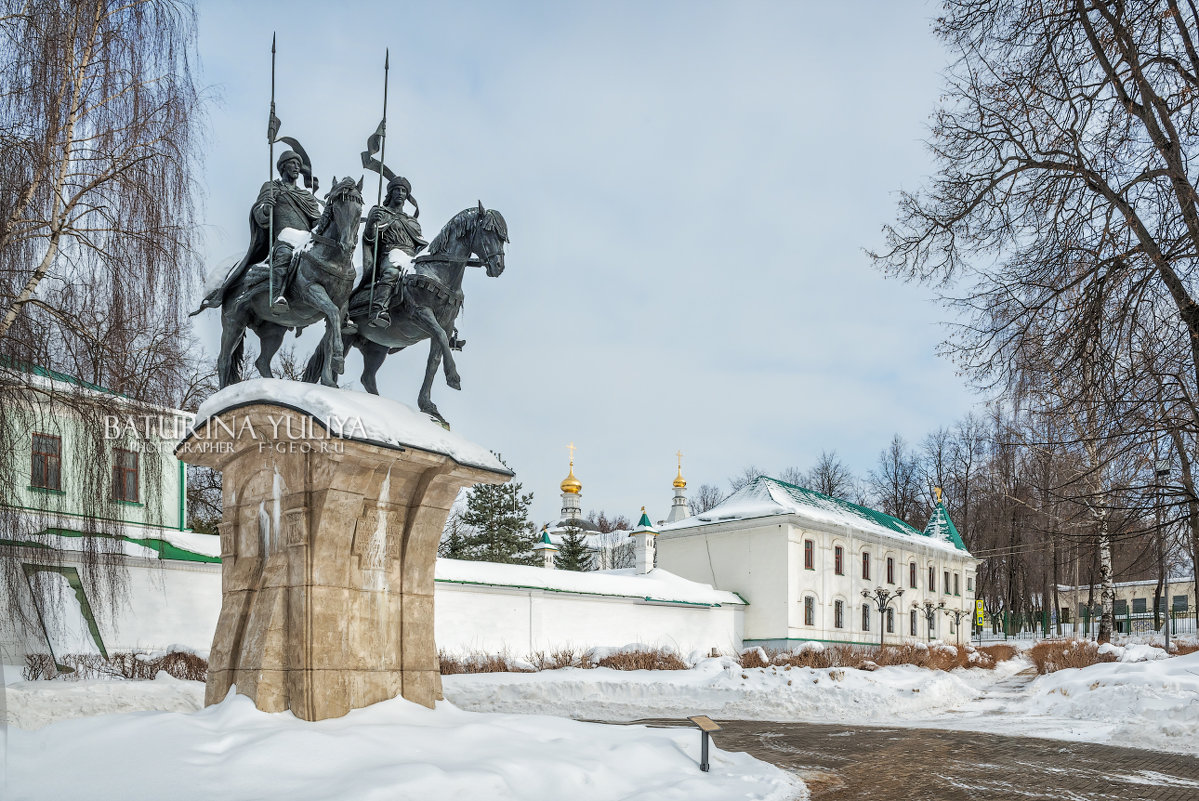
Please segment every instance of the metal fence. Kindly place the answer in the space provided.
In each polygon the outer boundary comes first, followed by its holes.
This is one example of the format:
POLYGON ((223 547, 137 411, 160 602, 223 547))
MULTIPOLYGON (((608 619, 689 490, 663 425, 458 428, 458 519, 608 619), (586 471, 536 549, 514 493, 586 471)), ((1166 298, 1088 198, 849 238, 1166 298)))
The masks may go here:
MULTIPOLYGON (((1078 636, 1092 639, 1096 637, 1102 611, 1084 609, 1079 619, 1064 621, 1059 625, 1056 614, 1045 611, 985 616, 983 627, 974 626, 972 633, 973 638, 985 641, 1002 641, 1008 639, 1038 639, 1062 636, 1078 636)), ((1156 620, 1152 612, 1134 613, 1126 609, 1117 611, 1114 617, 1114 632, 1124 634, 1144 634, 1163 631, 1168 616, 1171 635, 1197 633, 1195 613, 1190 610, 1173 609, 1168 613, 1160 612, 1156 620)))

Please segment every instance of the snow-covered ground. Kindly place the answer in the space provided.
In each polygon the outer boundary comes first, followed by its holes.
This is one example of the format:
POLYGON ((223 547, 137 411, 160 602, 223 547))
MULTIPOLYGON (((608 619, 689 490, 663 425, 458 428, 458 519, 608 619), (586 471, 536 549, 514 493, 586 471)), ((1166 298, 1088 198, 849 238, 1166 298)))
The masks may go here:
POLYGON ((539 715, 491 714, 463 711, 444 701, 433 711, 398 698, 334 719, 309 724, 289 714, 260 713, 247 698, 231 694, 223 703, 201 710, 203 685, 160 676, 154 681, 21 682, 7 687, 8 719, 18 727, 7 730, 7 787, 0 787, 4 799, 87 798, 93 800, 139 798, 317 801, 340 797, 368 801, 415 798, 473 798, 557 801, 565 794, 577 799, 784 800, 808 797, 799 779, 747 755, 711 749, 709 774, 698 771, 698 736, 694 730, 601 725, 539 715), (115 709, 144 710, 155 708, 173 710, 109 715, 115 709))
POLYGON ((1081 741, 1199 754, 1199 653, 1166 659, 1162 650, 1135 643, 1112 651, 1125 660, 1038 676, 1024 656, 999 664, 995 670, 971 669, 940 672, 908 666, 886 667, 873 671, 771 667, 742 669, 731 658, 703 660, 691 671, 627 671, 566 669, 535 674, 475 674, 444 677, 446 697, 464 709, 504 712, 526 711, 595 719, 627 720, 707 714, 716 719, 830 722, 970 730, 1081 741))

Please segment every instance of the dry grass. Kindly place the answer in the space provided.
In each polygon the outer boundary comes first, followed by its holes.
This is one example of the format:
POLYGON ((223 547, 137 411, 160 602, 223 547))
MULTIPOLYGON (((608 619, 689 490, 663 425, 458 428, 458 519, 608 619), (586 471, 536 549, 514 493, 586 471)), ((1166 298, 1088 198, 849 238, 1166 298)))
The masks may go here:
POLYGON ((69 654, 62 657, 58 663, 68 671, 59 673, 51 654, 31 654, 26 656, 26 665, 22 672, 24 680, 51 680, 55 679, 78 680, 101 678, 115 678, 141 680, 151 680, 162 670, 178 680, 206 681, 209 662, 193 653, 174 652, 152 656, 144 652, 122 652, 112 654, 106 659, 100 655, 82 654, 69 654))
POLYGON ((530 667, 506 653, 496 654, 489 654, 478 651, 463 655, 450 654, 444 651, 439 651, 438 655, 441 675, 480 673, 511 672, 533 672, 530 667))
POLYGON ((910 665, 945 671, 960 667, 994 668, 997 663, 1014 657, 1018 651, 1013 647, 1006 645, 989 646, 981 649, 943 645, 926 646, 912 643, 900 645, 868 646, 825 644, 823 648, 792 651, 772 649, 748 649, 738 657, 742 668, 762 668, 770 665, 822 669, 832 668, 873 669, 881 666, 910 665))
POLYGON ((1027 653, 1034 663, 1039 674, 1051 673, 1062 669, 1081 668, 1100 663, 1117 661, 1115 655, 1098 653, 1099 644, 1084 640, 1047 640, 1036 644, 1027 653))
POLYGON ((657 649, 655 650, 643 650, 623 651, 606 656, 597 662, 597 666, 620 670, 685 670, 689 667, 678 655, 671 651, 657 649))
POLYGON ((1199 644, 1183 644, 1171 643, 1172 647, 1170 654, 1180 656, 1185 655, 1199 651, 1199 644))

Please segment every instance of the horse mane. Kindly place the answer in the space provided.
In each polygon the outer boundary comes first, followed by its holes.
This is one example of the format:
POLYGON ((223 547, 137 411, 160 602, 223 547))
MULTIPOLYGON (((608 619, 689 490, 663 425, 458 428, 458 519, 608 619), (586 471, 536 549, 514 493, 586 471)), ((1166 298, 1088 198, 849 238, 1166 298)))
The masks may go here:
MULTIPOLYGON (((430 243, 426 252, 431 255, 440 253, 453 241, 465 235, 477 216, 479 207, 468 207, 452 217, 430 243)), ((488 209, 484 212, 483 231, 496 231, 506 243, 508 240, 506 221, 498 211, 488 209)))

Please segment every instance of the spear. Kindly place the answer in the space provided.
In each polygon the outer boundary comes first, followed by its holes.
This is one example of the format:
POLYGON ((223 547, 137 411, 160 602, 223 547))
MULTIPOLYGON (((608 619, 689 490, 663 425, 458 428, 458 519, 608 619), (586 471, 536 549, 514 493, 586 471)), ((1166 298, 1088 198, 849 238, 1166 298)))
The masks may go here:
POLYGON ((268 170, 268 181, 271 186, 271 205, 268 211, 268 234, 267 253, 269 305, 274 303, 275 299, 273 288, 273 271, 271 263, 273 239, 273 216, 275 199, 274 168, 274 158, 273 154, 275 139, 281 124, 275 113, 275 73, 276 49, 275 32, 272 36, 271 59, 271 90, 270 113, 268 123, 268 145, 269 149, 268 170))
MULTIPOLYGON (((389 67, 389 47, 385 52, 383 114, 380 129, 382 133, 380 141, 379 177, 377 195, 377 206, 382 205, 382 198, 383 176, 385 160, 386 136, 385 128, 386 124, 389 67)), ((375 242, 373 252, 370 293, 369 298, 369 308, 373 308, 373 303, 379 256, 381 244, 378 223, 376 221, 375 242)))

